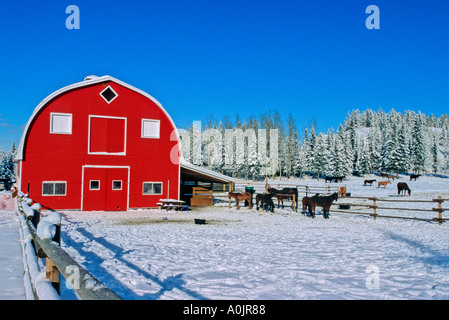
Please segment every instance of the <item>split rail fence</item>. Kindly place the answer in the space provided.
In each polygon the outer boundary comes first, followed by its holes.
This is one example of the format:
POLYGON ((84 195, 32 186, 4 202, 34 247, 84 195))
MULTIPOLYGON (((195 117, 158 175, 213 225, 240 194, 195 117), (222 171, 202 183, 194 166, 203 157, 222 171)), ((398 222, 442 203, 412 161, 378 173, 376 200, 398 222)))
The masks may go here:
POLYGON ((61 233, 61 218, 59 212, 53 212, 41 220, 40 211, 41 207, 39 203, 35 203, 20 191, 17 195, 18 211, 19 216, 22 227, 21 230, 24 241, 23 240, 22 249, 24 253, 25 276, 26 290, 31 291, 35 299, 49 300, 60 299, 60 280, 61 274, 67 280, 69 279, 74 282, 67 281, 73 288, 80 298, 84 300, 122 300, 122 298, 99 281, 69 255, 60 247, 61 233), (42 279, 39 264, 37 258, 46 259, 45 268, 46 279, 42 279))
MULTIPOLYGON (((424 221, 437 222, 441 225, 445 221, 449 220, 448 218, 443 218, 443 212, 448 212, 449 208, 443 208, 444 201, 449 201, 449 199, 445 199, 440 196, 430 200, 401 200, 385 199, 374 197, 357 197, 355 196, 350 199, 361 199, 366 201, 372 201, 372 204, 353 203, 343 204, 348 206, 372 209, 372 212, 364 212, 344 210, 332 210, 333 212, 340 213, 367 215, 374 218, 375 221, 378 218, 383 218, 404 219, 424 221), (385 214, 378 214, 378 211, 386 212, 382 210, 395 211, 402 211, 426 213, 432 212, 438 215, 437 217, 420 217, 400 216, 385 214), (419 208, 401 207, 389 206, 388 203, 404 203, 428 204, 432 203, 438 207, 426 208, 419 208), (387 203, 384 207, 378 205, 383 202, 387 203)), ((332 206, 341 206, 343 205, 334 202, 332 206)))

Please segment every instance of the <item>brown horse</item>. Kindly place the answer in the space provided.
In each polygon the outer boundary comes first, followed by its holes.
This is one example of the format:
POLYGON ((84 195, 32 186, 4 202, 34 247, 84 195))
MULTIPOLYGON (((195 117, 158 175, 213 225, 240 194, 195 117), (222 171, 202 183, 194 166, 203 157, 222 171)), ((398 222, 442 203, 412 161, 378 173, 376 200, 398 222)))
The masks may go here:
MULTIPOLYGON (((302 200, 302 204, 303 208, 302 207, 303 215, 304 215, 311 206, 311 201, 309 200, 313 197, 304 196, 302 200)), ((315 207, 314 207, 310 209, 312 210, 311 211, 315 212, 315 207)), ((317 192, 314 197, 318 197, 319 195, 317 192)))
POLYGON ((389 181, 382 181, 378 182, 378 189, 380 186, 384 186, 384 190, 388 184, 391 184, 391 181, 387 180, 389 181))
POLYGON ((398 195, 400 195, 402 192, 405 197, 405 193, 408 192, 409 197, 411 195, 411 191, 407 184, 404 182, 398 182, 397 187, 398 191, 398 195))
POLYGON ((244 200, 248 200, 248 208, 251 209, 252 209, 252 200, 251 193, 247 192, 230 192, 228 193, 229 205, 229 209, 231 205, 231 198, 232 196, 235 200, 237 205, 237 210, 240 208, 239 203, 240 201, 244 200))
POLYGON ((329 214, 330 206, 332 205, 333 201, 337 201, 338 199, 338 193, 334 193, 328 196, 319 196, 315 195, 309 199, 309 213, 313 219, 315 216, 313 212, 312 211, 312 207, 313 209, 317 206, 323 207, 323 216, 326 220, 327 219, 329 218, 329 214))
POLYGON ((268 211, 274 212, 274 204, 272 200, 272 194, 257 194, 256 197, 256 207, 258 211, 259 209, 259 202, 261 208, 267 210, 268 211))
POLYGON ((298 192, 297 188, 284 188, 281 190, 280 190, 273 188, 268 188, 267 191, 268 193, 273 194, 280 194, 295 195, 295 206, 294 210, 296 213, 297 209, 298 196, 298 192))
POLYGON ((371 180, 364 180, 364 186, 368 185, 368 183, 371 187, 372 185, 372 183, 377 181, 375 180, 377 179, 373 179, 371 180))

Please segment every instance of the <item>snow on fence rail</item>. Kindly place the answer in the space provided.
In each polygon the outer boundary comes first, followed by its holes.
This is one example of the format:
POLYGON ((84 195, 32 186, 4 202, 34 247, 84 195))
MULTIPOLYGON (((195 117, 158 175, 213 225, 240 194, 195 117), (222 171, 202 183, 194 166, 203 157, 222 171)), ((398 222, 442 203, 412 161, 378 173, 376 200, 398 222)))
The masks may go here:
POLYGON ((22 248, 24 253, 25 281, 27 290, 33 290, 32 294, 28 292, 27 297, 34 296, 35 299, 48 300, 60 299, 59 292, 60 275, 62 274, 64 277, 72 286, 81 299, 86 300, 121 300, 123 299, 99 281, 65 252, 60 246, 60 238, 61 218, 59 212, 52 212, 46 217, 40 220, 40 204, 35 203, 24 194, 19 192, 17 196, 18 208, 18 212, 22 228, 21 231, 24 241, 22 248), (46 258, 46 278, 42 278, 42 273, 39 268, 37 258, 46 258))
MULTIPOLYGON (((350 199, 360 199, 372 201, 372 204, 366 204, 354 203, 346 204, 347 206, 362 207, 372 209, 372 212, 362 212, 343 210, 332 210, 333 212, 340 213, 344 213, 366 215, 373 217, 375 221, 377 217, 385 218, 389 218, 404 219, 425 221, 438 222, 440 225, 449 219, 442 216, 443 212, 449 211, 449 208, 443 208, 443 203, 449 199, 444 199, 439 196, 438 198, 429 200, 401 200, 383 199, 375 197, 363 197, 357 196, 350 199), (378 210, 400 211, 421 212, 428 212, 437 213, 439 217, 427 218, 423 218, 378 214, 378 210), (406 207, 384 206, 379 206, 377 202, 402 203, 417 203, 423 204, 430 203, 437 204, 437 208, 414 208, 406 207)), ((333 203, 333 206, 341 206, 343 204, 333 203)))

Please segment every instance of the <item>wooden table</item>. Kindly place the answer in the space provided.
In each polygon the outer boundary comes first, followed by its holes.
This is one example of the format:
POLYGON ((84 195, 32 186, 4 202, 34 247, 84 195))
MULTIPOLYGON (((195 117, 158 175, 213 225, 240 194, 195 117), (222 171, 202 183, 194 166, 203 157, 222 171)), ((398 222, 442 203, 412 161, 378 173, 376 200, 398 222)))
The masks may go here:
POLYGON ((172 199, 160 199, 158 203, 157 204, 160 209, 171 210, 183 210, 185 207, 186 209, 185 201, 172 199))

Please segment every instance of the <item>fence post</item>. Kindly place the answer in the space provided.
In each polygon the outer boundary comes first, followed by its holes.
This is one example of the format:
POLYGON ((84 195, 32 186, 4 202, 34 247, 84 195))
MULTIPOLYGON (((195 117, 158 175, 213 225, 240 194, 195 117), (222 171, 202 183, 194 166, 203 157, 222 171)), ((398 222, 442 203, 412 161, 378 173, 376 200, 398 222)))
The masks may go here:
POLYGON ((442 223, 442 203, 443 201, 441 200, 441 196, 438 196, 439 201, 438 202, 438 209, 439 209, 438 211, 439 225, 443 224, 442 223))
POLYGON ((376 201, 376 197, 375 197, 371 199, 373 200, 373 216, 374 220, 376 220, 377 214, 376 207, 377 209, 376 201))
MULTIPOLYGON (((46 277, 52 284, 56 290, 60 295, 60 272, 53 261, 46 256, 46 277)), ((61 241, 61 216, 56 212, 51 213, 52 217, 52 223, 56 226, 56 231, 52 241, 56 242, 60 247, 61 241)))
POLYGON ((296 211, 296 197, 294 193, 292 196, 293 201, 292 202, 292 208, 295 213, 296 211))

